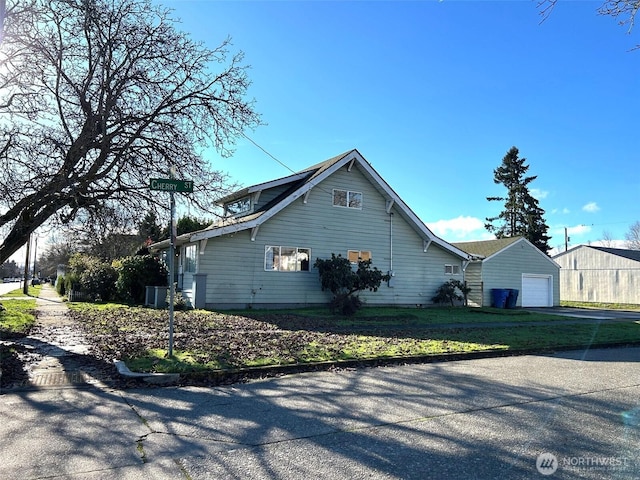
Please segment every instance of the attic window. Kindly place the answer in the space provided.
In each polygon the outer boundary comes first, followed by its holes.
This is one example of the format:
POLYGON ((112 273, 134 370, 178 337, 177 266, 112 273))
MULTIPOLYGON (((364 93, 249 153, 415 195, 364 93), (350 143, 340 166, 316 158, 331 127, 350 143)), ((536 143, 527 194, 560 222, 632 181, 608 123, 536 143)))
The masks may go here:
POLYGON ((225 209, 227 216, 232 216, 247 212, 251 209, 251 202, 249 197, 245 197, 230 203, 226 204, 225 209))
POLYGON ((333 192, 333 206, 352 208, 361 209, 362 205, 363 196, 361 192, 357 192, 344 190, 334 189, 333 192))

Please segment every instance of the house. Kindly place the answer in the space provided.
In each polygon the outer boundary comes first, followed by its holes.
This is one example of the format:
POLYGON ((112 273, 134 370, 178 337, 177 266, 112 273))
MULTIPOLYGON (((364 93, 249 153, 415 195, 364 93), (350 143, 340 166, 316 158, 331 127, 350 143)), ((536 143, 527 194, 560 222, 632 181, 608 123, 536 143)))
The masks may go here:
POLYGON ((570 249, 553 257, 556 262, 562 267, 560 278, 560 292, 563 300, 581 302, 619 303, 640 304, 640 251, 624 249, 581 245, 570 249))
MULTIPOLYGON (((321 291, 318 272, 313 266, 317 258, 330 258, 332 253, 339 254, 357 264, 358 259, 371 260, 373 266, 393 276, 375 292, 362 292, 360 298, 370 305, 416 306, 429 304, 438 287, 453 277, 461 279, 469 258, 466 253, 434 235, 357 150, 352 150, 294 174, 242 189, 219 200, 225 218, 203 230, 177 237, 176 247, 179 251, 178 283, 183 295, 196 307, 210 309, 296 307, 325 304, 330 300, 331 293, 321 291)), ((151 246, 152 250, 167 249, 168 240, 151 246)))
POLYGON ((472 260, 466 268, 465 277, 468 286, 472 289, 467 298, 468 304, 472 306, 490 306, 492 302, 492 289, 518 289, 518 297, 515 305, 524 307, 555 306, 560 304, 559 265, 522 236, 484 241, 456 243, 452 244, 472 256, 472 260))

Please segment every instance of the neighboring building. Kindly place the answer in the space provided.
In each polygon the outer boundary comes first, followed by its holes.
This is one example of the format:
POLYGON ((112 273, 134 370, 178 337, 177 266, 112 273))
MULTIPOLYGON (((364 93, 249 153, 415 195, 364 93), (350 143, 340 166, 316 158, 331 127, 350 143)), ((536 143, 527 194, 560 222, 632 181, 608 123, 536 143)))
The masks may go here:
POLYGON ((514 289, 519 291, 516 306, 529 307, 557 306, 560 302, 559 273, 559 265, 522 236, 485 241, 454 243, 455 246, 471 255, 474 260, 466 267, 465 278, 468 287, 472 289, 468 296, 468 304, 472 306, 492 306, 492 289, 514 289))
POLYGON ((566 301, 612 303, 640 304, 640 251, 624 249, 581 245, 552 257, 562 268, 560 278, 560 284, 561 298, 566 301))
MULTIPOLYGON (((238 308, 293 307, 326 304, 332 294, 321 291, 318 272, 313 266, 317 258, 329 259, 332 253, 340 254, 356 263, 359 258, 372 260, 372 265, 393 277, 376 292, 362 292, 360 296, 367 304, 413 306, 431 304, 437 288, 452 278, 463 280, 463 272, 469 258, 466 253, 434 235, 360 154, 356 149, 295 174, 246 188, 218 200, 225 212, 225 218, 203 230, 180 236, 176 241, 179 254, 178 282, 183 294, 198 308, 238 308)), ((151 246, 152 250, 167 250, 168 240, 151 246)))

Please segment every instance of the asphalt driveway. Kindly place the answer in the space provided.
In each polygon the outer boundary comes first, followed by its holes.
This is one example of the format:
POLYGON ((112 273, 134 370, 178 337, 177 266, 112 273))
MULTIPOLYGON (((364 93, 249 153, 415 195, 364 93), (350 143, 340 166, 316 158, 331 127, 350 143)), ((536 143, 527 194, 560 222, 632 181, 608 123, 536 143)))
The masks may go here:
POLYGON ((542 313, 559 315, 571 317, 594 319, 609 320, 619 319, 622 320, 640 320, 640 311, 609 310, 603 309, 593 309, 566 307, 542 307, 538 308, 525 308, 525 310, 542 313))

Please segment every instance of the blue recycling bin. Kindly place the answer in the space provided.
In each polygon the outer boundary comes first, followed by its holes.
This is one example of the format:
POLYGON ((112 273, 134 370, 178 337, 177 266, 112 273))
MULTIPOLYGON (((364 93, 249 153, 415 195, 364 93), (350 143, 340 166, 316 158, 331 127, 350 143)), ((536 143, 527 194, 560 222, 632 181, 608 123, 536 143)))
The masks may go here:
POLYGON ((491 289, 491 297, 492 299, 491 306, 495 308, 505 308, 506 303, 509 293, 509 289, 491 289))
POLYGON ((519 292, 519 290, 517 289, 508 289, 508 295, 506 301, 506 308, 512 309, 516 307, 517 300, 519 292))

